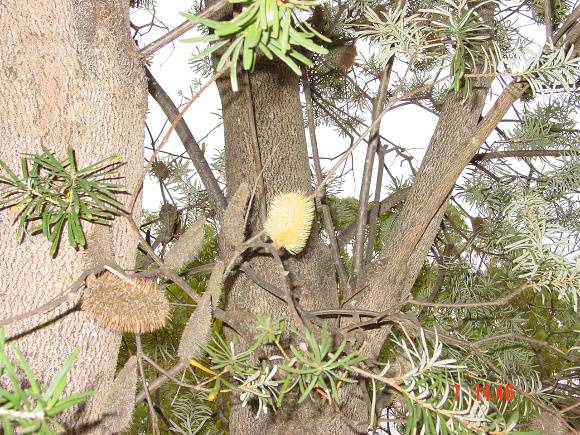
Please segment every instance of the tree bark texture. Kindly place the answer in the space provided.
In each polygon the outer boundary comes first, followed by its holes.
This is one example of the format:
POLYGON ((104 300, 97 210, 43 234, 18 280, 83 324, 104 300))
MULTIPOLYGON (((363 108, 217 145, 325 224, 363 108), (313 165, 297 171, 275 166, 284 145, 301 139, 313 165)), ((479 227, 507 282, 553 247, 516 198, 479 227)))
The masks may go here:
MULTIPOLYGON (((218 83, 222 104, 225 134, 225 161, 228 198, 235 192, 240 183, 246 182, 251 186, 258 182, 261 171, 264 178, 265 198, 258 187, 253 204, 249 227, 250 234, 262 229, 261 205, 277 193, 293 191, 308 192, 311 186, 310 172, 302 109, 299 96, 299 78, 282 63, 262 60, 250 75, 240 74, 240 89, 236 94, 230 90, 229 78, 220 79, 218 83)), ((234 396, 230 419, 230 434, 343 434, 356 433, 347 425, 350 418, 362 418, 366 429, 366 404, 358 387, 349 387, 342 390, 341 404, 343 417, 330 405, 318 406, 307 402, 255 420, 253 407, 240 407, 234 396)), ((337 288, 330 252, 320 239, 317 230, 313 229, 307 248, 298 257, 285 257, 285 266, 291 273, 291 281, 303 307, 310 309, 338 307, 337 288)), ((267 313, 273 317, 287 317, 287 305, 255 285, 241 272, 227 283, 227 310, 238 314, 237 319, 244 318, 243 313, 250 313, 244 325, 252 331, 255 315, 267 313)), ((250 263, 257 273, 279 288, 283 288, 282 280, 272 259, 265 256, 252 259, 250 263)), ((227 257, 227 251, 221 255, 227 257)))
MULTIPOLYGON (((117 153, 126 164, 122 169, 123 183, 131 192, 142 167, 144 118, 147 100, 146 82, 138 51, 130 36, 127 0, 72 0, 25 2, 17 0, 2 0, 0 4, 0 99, 0 156, 15 172, 19 171, 20 153, 41 153, 41 145, 50 148, 58 158, 64 159, 68 145, 75 150, 79 168, 117 153)), ((121 335, 102 328, 86 314, 73 308, 72 303, 51 313, 27 319, 7 328, 8 339, 22 350, 42 383, 48 383, 55 372, 77 346, 81 353, 69 374, 68 392, 98 390, 114 376, 121 335)), ((40 306, 66 290, 85 268, 80 254, 69 246, 65 230, 58 255, 54 259, 49 256, 49 242, 41 236, 25 236, 21 243, 8 212, 0 213, 0 302, 2 319, 23 313, 40 306)), ((123 220, 116 219, 112 228, 116 262, 126 268, 134 267, 137 239, 123 220)), ((101 413, 97 399, 92 399, 74 413, 68 413, 64 420, 72 432, 94 433, 107 432, 99 426, 101 413)), ((84 225, 86 235, 91 233, 91 225, 84 225)))

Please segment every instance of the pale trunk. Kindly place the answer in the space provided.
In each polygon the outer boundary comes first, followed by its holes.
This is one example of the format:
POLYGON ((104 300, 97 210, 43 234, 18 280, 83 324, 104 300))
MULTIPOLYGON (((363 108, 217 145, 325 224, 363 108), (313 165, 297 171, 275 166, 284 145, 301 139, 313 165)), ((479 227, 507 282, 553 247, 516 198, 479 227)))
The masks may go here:
MULTIPOLYGON (((146 85, 139 54, 130 36, 127 0, 72 0, 24 2, 17 0, 0 1, 0 102, 0 157, 15 171, 19 171, 20 153, 39 153, 43 145, 63 159, 68 146, 75 150, 79 167, 117 153, 126 164, 122 169, 126 189, 132 191, 143 160, 143 133, 146 104, 146 85)), ((100 327, 91 317, 69 305, 51 313, 22 321, 7 328, 8 339, 23 351, 41 382, 46 383, 76 347, 80 347, 80 354, 69 375, 68 391, 97 391, 114 376, 121 335, 100 327)), ((7 318, 38 307, 66 290, 85 268, 80 254, 70 247, 65 233, 56 259, 49 256, 49 244, 43 236, 25 236, 22 242, 17 238, 10 212, 0 212, 0 318, 7 318)), ((118 218, 112 226, 116 261, 125 268, 133 268, 137 241, 125 222, 118 218)), ((74 431, 101 432, 98 400, 93 399, 65 419, 74 431)), ((90 225, 85 225, 86 233, 90 232, 90 225)))

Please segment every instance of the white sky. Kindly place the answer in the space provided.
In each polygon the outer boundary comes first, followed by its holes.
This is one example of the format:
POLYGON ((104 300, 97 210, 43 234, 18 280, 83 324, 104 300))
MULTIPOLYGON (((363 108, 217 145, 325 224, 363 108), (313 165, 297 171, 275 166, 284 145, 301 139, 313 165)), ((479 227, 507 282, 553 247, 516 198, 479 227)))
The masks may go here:
MULTIPOLYGON (((415 166, 418 167, 438 119, 432 114, 414 105, 408 105, 389 112, 384 116, 381 126, 381 133, 396 144, 405 148, 416 159, 415 166)), ((195 90, 191 83, 195 77, 188 62, 191 55, 204 46, 179 42, 178 41, 158 51, 151 60, 150 70, 176 104, 183 101, 182 95, 189 97, 195 90)), ((219 123, 220 102, 216 86, 212 85, 192 106, 184 116, 195 138, 199 141, 219 123)), ((335 156, 348 147, 349 140, 338 135, 333 127, 319 127, 316 131, 321 157, 335 156)), ((180 24, 184 19, 178 14, 191 6, 191 0, 172 0, 170 1, 158 1, 156 7, 156 18, 170 29, 180 24)), ((353 153, 355 171, 344 178, 343 191, 342 195, 358 197, 359 181, 361 177, 366 149, 364 142, 353 153)), ((150 96, 149 112, 147 120, 152 133, 156 136, 167 119, 150 96)), ((160 199, 158 183, 150 179, 145 182, 144 208, 158 210, 160 199)), ((206 151, 206 156, 209 162, 218 149, 223 148, 223 130, 219 127, 203 141, 206 151)), ((539 26, 525 25, 522 31, 529 38, 543 44, 545 35, 539 26)), ((387 159, 387 163, 395 176, 409 175, 408 165, 401 166, 401 159, 395 161, 387 159)), ((164 150, 177 154, 183 154, 184 150, 176 134, 173 134, 164 150)), ((153 28, 148 34, 140 38, 141 47, 167 32, 163 29, 153 28)), ((148 11, 135 11, 131 17, 134 24, 144 24, 152 20, 148 11)), ((331 168, 333 161, 322 160, 323 170, 331 168)), ((185 36, 190 37, 196 35, 193 29, 185 36)), ((385 183, 391 182, 386 173, 383 178, 385 183)), ((371 189, 371 198, 374 190, 374 180, 371 189)), ((149 138, 146 136, 146 145, 149 146, 149 138)), ((383 186, 383 198, 387 195, 383 186)), ((488 99, 487 107, 493 102, 488 99)), ((508 118, 515 118, 509 113, 508 118)))
MULTIPOLYGON (((397 144, 407 148, 410 154, 417 158, 421 158, 437 121, 436 117, 421 109, 409 105, 388 113, 383 119, 381 133, 397 144)), ((177 41, 173 44, 158 51, 152 59, 150 70, 175 103, 182 101, 181 92, 187 98, 195 89, 190 86, 194 76, 188 62, 197 45, 177 41)), ((184 116, 197 141, 220 122, 219 118, 220 104, 217 88, 213 84, 192 106, 184 116)), ((349 146, 349 140, 338 136, 333 127, 320 127, 316 129, 321 157, 334 156, 349 146)), ((178 12, 187 10, 191 3, 187 0, 159 1, 156 7, 156 17, 171 29, 184 21, 178 12)), ((355 178, 351 173, 344 179, 343 195, 358 196, 358 179, 362 170, 366 149, 363 142, 353 153, 355 178)), ((150 97, 149 112, 147 120, 153 134, 157 135, 166 119, 154 100, 150 97)), ((144 207, 150 209, 156 209, 160 200, 157 183, 149 179, 145 186, 144 207)), ((208 161, 218 148, 223 148, 223 131, 220 127, 204 140, 208 161)), ((164 150, 181 155, 184 150, 177 136, 173 134, 164 150)), ((138 25, 151 20, 146 11, 138 11, 133 14, 132 21, 138 25)), ((140 39, 143 45, 157 38, 166 32, 161 29, 153 29, 150 33, 140 39)), ((398 162, 392 166, 393 173, 402 173, 398 162)), ((333 165, 329 160, 322 160, 322 165, 328 169, 333 165)), ((191 31, 187 36, 195 35, 195 31, 191 31)), ((145 142, 149 147, 149 137, 145 142)))

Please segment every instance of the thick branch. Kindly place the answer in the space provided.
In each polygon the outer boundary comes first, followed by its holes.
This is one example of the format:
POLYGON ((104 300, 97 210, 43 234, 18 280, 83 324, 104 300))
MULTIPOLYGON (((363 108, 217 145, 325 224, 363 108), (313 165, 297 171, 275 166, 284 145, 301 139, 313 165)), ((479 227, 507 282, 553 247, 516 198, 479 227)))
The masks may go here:
MULTIPOLYGON (((175 130, 181 141, 204 185, 206 189, 210 192, 212 200, 217 209, 221 211, 225 210, 227 203, 226 199, 202 151, 184 119, 182 117, 176 125, 175 130)), ((148 89, 150 94, 157 102, 171 123, 175 121, 179 114, 179 110, 165 91, 153 76, 148 68, 145 68, 148 81, 148 89)))

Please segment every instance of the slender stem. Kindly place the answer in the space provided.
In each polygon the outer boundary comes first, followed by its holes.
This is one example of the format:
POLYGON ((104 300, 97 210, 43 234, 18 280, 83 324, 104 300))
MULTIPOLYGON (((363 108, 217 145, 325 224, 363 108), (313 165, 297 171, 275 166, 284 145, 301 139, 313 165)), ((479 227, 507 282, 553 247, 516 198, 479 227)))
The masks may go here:
MULTIPOLYGON (((182 117, 178 122, 175 128, 176 132, 182 143, 205 187, 210 194, 210 197, 218 211, 224 211, 227 205, 226 199, 212 170, 205 157, 203 152, 184 119, 182 117)), ((175 122, 179 114, 179 110, 173 102, 170 97, 156 80, 148 68, 145 69, 148 80, 148 87, 150 95, 155 99, 171 123, 175 122)))
POLYGON ((375 120, 370 125, 343 154, 332 167, 327 174, 324 179, 320 182, 316 188, 309 196, 313 198, 317 197, 343 163, 352 153, 357 146, 364 141, 366 137, 380 122, 383 116, 398 102, 407 99, 449 79, 450 76, 446 76, 412 90, 401 96, 390 99, 386 106, 375 120))
POLYGON ((507 151, 500 151, 483 153, 479 153, 474 156, 471 161, 472 164, 476 162, 487 160, 507 158, 513 157, 518 158, 548 157, 555 157, 570 156, 574 155, 572 150, 509 150, 507 151))
POLYGON ((131 215, 127 214, 121 215, 129 222, 129 226, 138 238, 142 247, 151 258, 158 264, 160 273, 164 275, 184 290, 194 301, 198 302, 200 298, 183 278, 173 271, 165 266, 163 261, 158 257, 150 246, 141 235, 138 227, 131 215))
POLYGON ((412 299, 408 300, 407 303, 422 306, 436 308, 468 308, 483 307, 498 306, 505 305, 518 296, 526 290, 532 287, 530 284, 524 284, 515 289, 512 293, 504 297, 494 301, 490 301, 469 303, 463 303, 459 304, 451 303, 436 303, 425 301, 420 301, 412 299))
MULTIPOLYGON (((376 236, 379 212, 379 207, 373 207, 368 213, 370 217, 369 221, 368 240, 366 250, 365 262, 369 263, 372 259, 374 248, 374 244, 376 236)), ((383 169, 385 158, 385 151, 379 142, 377 148, 378 157, 377 172, 374 195, 374 203, 379 204, 382 188, 382 183, 384 170, 383 169)))
MULTIPOLYGON (((373 107, 372 119, 373 119, 369 133, 369 140, 363 169, 358 209, 357 226, 353 255, 352 280, 352 288, 356 288, 356 280, 362 268, 364 247, 365 237, 364 239, 365 232, 369 194, 374 162, 374 157, 379 144, 379 134, 382 117, 383 117, 382 110, 386 100, 393 62, 391 60, 384 70, 380 79, 379 88, 373 107)), ((381 164, 379 170, 383 169, 381 164)), ((369 240, 369 244, 373 242, 369 240)))
POLYGON ((158 424, 157 417, 152 400, 151 399, 143 366, 142 359, 144 354, 142 348, 141 338, 139 334, 136 334, 135 337, 137 349, 137 358, 138 366, 143 388, 149 409, 149 415, 151 420, 151 424, 153 428, 154 434, 158 435, 160 434, 158 424))
MULTIPOLYGON (((326 200, 326 195, 325 190, 322 190, 320 196, 323 221, 330 243, 331 251, 341 285, 346 284, 348 278, 341 257, 335 230, 330 209, 326 200)), ((313 160, 316 177, 316 183, 318 183, 323 179, 315 127, 313 106, 311 88, 307 69, 303 67, 303 85, 306 103, 308 128, 309 132, 313 155, 313 160)))

